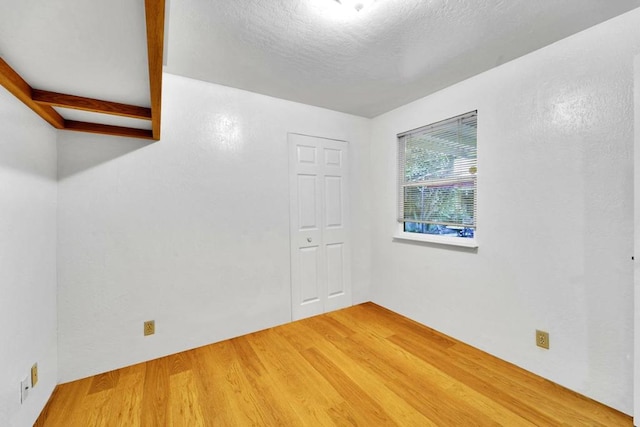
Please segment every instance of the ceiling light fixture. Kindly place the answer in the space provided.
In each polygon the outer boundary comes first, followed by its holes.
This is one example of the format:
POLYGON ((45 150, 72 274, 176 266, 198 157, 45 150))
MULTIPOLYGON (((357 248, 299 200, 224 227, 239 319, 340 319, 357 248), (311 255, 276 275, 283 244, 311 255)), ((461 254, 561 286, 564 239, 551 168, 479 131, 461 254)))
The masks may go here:
POLYGON ((359 12, 367 6, 374 2, 376 0, 334 0, 337 2, 343 5, 354 8, 355 10, 359 12))

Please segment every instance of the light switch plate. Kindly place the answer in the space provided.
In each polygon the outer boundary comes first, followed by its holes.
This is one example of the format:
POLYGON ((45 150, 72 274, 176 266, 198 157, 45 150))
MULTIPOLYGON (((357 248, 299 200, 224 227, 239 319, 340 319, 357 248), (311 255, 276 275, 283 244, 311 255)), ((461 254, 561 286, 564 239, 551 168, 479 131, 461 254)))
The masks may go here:
POLYGON ((38 381, 38 366, 36 362, 32 367, 31 370, 31 388, 35 387, 38 381))
POLYGON ((31 386, 30 379, 27 375, 21 382, 20 397, 21 395, 21 403, 24 403, 28 396, 31 386))
POLYGON ((155 334, 155 322, 154 320, 150 320, 144 322, 143 330, 144 336, 152 335, 155 334))
POLYGON ((545 331, 537 330, 536 331, 536 344, 537 346, 545 349, 549 349, 550 344, 549 341, 549 333, 545 331))

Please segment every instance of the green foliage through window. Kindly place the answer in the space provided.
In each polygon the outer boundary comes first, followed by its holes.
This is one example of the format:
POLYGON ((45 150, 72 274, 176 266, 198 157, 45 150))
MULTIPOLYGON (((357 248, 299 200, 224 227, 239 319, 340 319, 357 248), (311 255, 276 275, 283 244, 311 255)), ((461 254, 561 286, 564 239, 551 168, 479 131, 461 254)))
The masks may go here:
POLYGON ((477 112, 472 112, 399 135, 399 221, 404 224, 403 231, 429 234, 452 235, 460 237, 474 237, 476 228, 477 134, 477 112))

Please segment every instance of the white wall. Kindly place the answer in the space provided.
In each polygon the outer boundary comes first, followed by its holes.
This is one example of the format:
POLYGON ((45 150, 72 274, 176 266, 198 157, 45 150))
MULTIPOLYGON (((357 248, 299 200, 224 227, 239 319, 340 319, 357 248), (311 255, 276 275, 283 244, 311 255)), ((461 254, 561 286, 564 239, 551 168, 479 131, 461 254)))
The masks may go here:
POLYGON ((634 152, 634 249, 635 257, 639 257, 634 263, 634 395, 634 425, 638 426, 640 423, 640 55, 636 55, 634 62, 634 127, 635 133, 634 152))
POLYGON ((55 130, 4 89, 0 87, 0 426, 24 426, 33 424, 50 396, 57 381, 56 288, 56 139, 55 130), (24 404, 20 404, 20 381, 29 374, 32 364, 38 362, 39 381, 24 404))
POLYGON ((374 119, 372 131, 372 187, 380 192, 372 204, 372 293, 373 301, 622 411, 632 413, 633 343, 633 116, 633 58, 640 50, 640 8, 586 31, 374 119), (391 241, 395 226, 396 133, 478 109, 479 179, 478 237, 480 248, 476 251, 391 241), (534 329, 549 330, 551 349, 547 351, 535 347, 534 329))
POLYGON ((354 225, 353 279, 354 303, 369 300, 370 245, 367 221, 369 199, 364 181, 368 178, 370 122, 366 119, 167 74, 164 75, 162 141, 150 144, 128 139, 60 132, 59 140, 59 333, 60 381, 64 382, 291 321, 287 131, 347 140, 351 149, 350 179, 354 225), (156 335, 144 338, 142 334, 142 321, 149 319, 156 320, 156 335))

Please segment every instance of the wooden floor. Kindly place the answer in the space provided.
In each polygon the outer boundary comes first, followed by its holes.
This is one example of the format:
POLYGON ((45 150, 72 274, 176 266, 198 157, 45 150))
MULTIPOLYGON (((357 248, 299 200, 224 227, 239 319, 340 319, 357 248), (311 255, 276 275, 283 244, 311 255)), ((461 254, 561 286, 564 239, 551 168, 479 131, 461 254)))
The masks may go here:
POLYGON ((371 303, 367 303, 103 374, 58 386, 35 426, 303 426, 359 425, 364 426, 483 426, 487 425, 520 426, 632 426, 631 418, 371 303))

